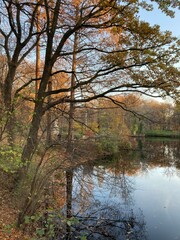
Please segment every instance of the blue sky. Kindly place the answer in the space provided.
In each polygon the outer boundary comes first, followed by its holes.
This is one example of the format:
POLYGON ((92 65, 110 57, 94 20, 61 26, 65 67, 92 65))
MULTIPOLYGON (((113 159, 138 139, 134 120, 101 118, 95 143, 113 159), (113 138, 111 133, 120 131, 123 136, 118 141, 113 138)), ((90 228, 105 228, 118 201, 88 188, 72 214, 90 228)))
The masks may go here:
MULTIPOLYGON (((141 12, 140 10, 140 19, 148 22, 152 25, 156 24, 159 25, 160 25, 162 31, 166 31, 167 30, 172 32, 173 34, 173 36, 180 38, 180 11, 178 10, 175 11, 175 17, 173 18, 170 17, 165 15, 162 11, 158 9, 157 5, 154 4, 154 10, 150 12, 142 10, 141 12)), ((171 103, 173 102, 171 98, 168 97, 164 99, 161 98, 155 99, 158 100, 161 102, 166 102, 171 103)))
POLYGON ((148 22, 152 25, 157 24, 161 26, 161 29, 162 31, 169 30, 173 32, 173 35, 177 36, 175 37, 180 37, 180 11, 178 10, 176 10, 175 15, 175 17, 173 18, 170 17, 165 15, 162 11, 158 9, 156 5, 155 4, 154 9, 152 12, 145 11, 141 11, 140 14, 140 19, 144 20, 148 22))

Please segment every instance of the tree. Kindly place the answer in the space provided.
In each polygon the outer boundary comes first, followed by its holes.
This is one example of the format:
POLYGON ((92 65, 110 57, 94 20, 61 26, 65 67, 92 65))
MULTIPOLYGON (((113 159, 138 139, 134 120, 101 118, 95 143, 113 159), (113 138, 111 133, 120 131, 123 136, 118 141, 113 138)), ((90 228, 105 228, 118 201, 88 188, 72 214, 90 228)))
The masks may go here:
POLYGON ((180 121, 180 102, 177 101, 174 107, 174 109, 173 113, 171 117, 171 128, 174 130, 179 131, 180 129, 180 123, 179 125, 180 121))
MULTIPOLYGON (((32 157, 33 149, 37 147, 38 139, 38 131, 42 117, 47 110, 63 102, 72 102, 69 96, 72 87, 51 91, 47 91, 47 87, 50 77, 59 72, 66 72, 72 75, 72 70, 70 66, 67 62, 68 57, 72 56, 73 50, 69 47, 69 43, 72 39, 73 34, 78 31, 80 36, 81 44, 76 54, 86 55, 87 59, 86 63, 82 63, 77 67, 78 71, 76 74, 77 81, 73 89, 77 91, 81 91, 81 97, 72 101, 78 103, 90 101, 97 98, 106 96, 112 92, 141 92, 148 95, 152 95, 152 91, 159 90, 161 95, 168 94, 174 96, 178 93, 175 87, 179 84, 178 79, 179 72, 177 68, 173 67, 173 64, 178 61, 178 42, 173 38, 169 32, 161 33, 158 26, 150 27, 148 23, 142 22, 136 17, 139 7, 148 7, 143 2, 135 1, 125 1, 122 5, 115 0, 103 1, 96 1, 92 4, 88 1, 78 1, 79 5, 78 14, 76 5, 72 1, 64 2, 54 1, 53 7, 51 2, 45 1, 26 3, 22 1, 11 1, 2 1, 3 8, 7 13, 7 18, 9 30, 7 32, 1 27, 1 33, 4 39, 3 46, 8 57, 9 69, 4 86, 4 91, 9 94, 4 94, 4 103, 8 110, 12 104, 12 84, 17 67, 22 61, 31 51, 37 43, 36 36, 42 34, 45 54, 45 60, 41 80, 36 99, 34 113, 26 145, 22 155, 22 161, 25 162, 32 157), (37 32, 35 27, 36 21, 36 15, 39 4, 45 16, 41 20, 41 33, 37 32), (62 92, 67 93, 66 97, 50 102, 46 105, 46 99, 50 96, 62 92), (64 68, 61 63, 57 72, 53 72, 53 66, 63 58, 67 64, 64 68), (10 40, 11 36, 16 37, 16 43, 10 53, 10 40), (108 38, 114 36, 118 40, 114 45, 113 42, 108 43, 108 38), (28 21, 29 31, 25 31, 24 26, 28 21), (126 15, 126 21, 123 19, 126 15), (29 47, 24 50, 27 45, 29 47)), ((170 2, 162 4, 157 1, 161 9, 170 15, 169 7, 176 7, 176 3, 170 2)))
POLYGON ((6 75, 3 82, 1 82, 2 88, 2 96, 3 104, 8 115, 8 129, 10 141, 13 140, 13 125, 13 85, 16 75, 17 69, 23 61, 31 52, 36 45, 39 34, 36 30, 35 26, 36 22, 36 16, 38 5, 33 6, 33 3, 27 3, 19 1, 1 1, 1 8, 0 12, 1 18, 1 25, 0 29, 1 39, 1 45, 3 53, 6 55, 7 65, 7 70, 6 75))
MULTIPOLYGON (((57 60, 65 57, 65 60, 73 54, 73 50, 69 49, 68 41, 71 41, 73 33, 80 31, 82 45, 76 54, 86 54, 88 64, 81 63, 77 68, 76 77, 78 80, 73 88, 77 91, 81 91, 83 96, 73 101, 77 103, 87 102, 97 98, 106 96, 109 92, 141 92, 147 95, 153 95, 149 90, 159 90, 161 95, 168 94, 175 96, 178 79, 179 70, 172 66, 178 59, 178 46, 175 38, 173 38, 169 32, 161 33, 158 26, 150 27, 147 23, 141 22, 135 17, 137 9, 137 2, 128 1, 121 5, 115 1, 97 1, 92 5, 85 1, 80 2, 78 21, 73 21, 72 16, 76 17, 76 8, 70 0, 67 5, 63 2, 56 2, 53 10, 52 27, 49 20, 47 21, 46 31, 45 62, 38 94, 38 99, 35 104, 35 112, 29 134, 26 147, 24 149, 22 159, 24 163, 31 154, 32 150, 37 144, 37 135, 40 122, 45 111, 63 102, 72 102, 68 94, 72 88, 59 89, 54 91, 46 92, 47 84, 50 77, 59 72, 72 72, 67 63, 66 69, 61 65, 59 71, 53 72, 53 67, 57 60), (67 96, 52 102, 44 106, 45 99, 50 95, 56 94, 61 92, 66 92, 67 96), (115 32, 114 34, 119 36, 118 46, 112 45, 107 47, 107 35, 112 36, 112 33, 108 34, 107 30, 115 32), (88 39, 93 30, 95 37, 88 39), (123 15, 128 16, 128 21, 124 21, 123 15), (62 27, 59 17, 64 19, 62 27), (60 16, 60 9, 64 9, 60 16), (101 37, 101 45, 98 44, 101 37), (58 42, 56 36, 60 37, 58 42), (71 12, 68 6, 71 6, 71 12)), ((45 1, 46 19, 49 19, 50 10, 48 3, 45 1)))
MULTIPOLYGON (((20 66, 25 58, 29 57, 41 36, 41 47, 44 58, 44 62, 40 79, 34 78, 19 87, 16 93, 16 98, 32 82, 40 81, 36 98, 28 100, 34 101, 34 108, 28 134, 21 158, 24 166, 22 170, 24 177, 40 141, 39 134, 40 126, 47 111, 60 105, 66 103, 73 105, 81 105, 99 98, 107 98, 113 101, 112 95, 116 93, 133 93, 138 92, 150 96, 160 96, 169 95, 175 98, 178 96, 179 76, 179 70, 173 65, 179 61, 179 43, 177 39, 173 37, 170 32, 161 32, 158 26, 151 27, 148 23, 140 21, 137 16, 138 12, 141 7, 149 10, 149 5, 143 1, 135 0, 126 0, 122 2, 115 0, 96 0, 92 1, 86 0, 73 1, 73 0, 64 1, 54 0, 52 6, 52 1, 45 0, 24 2, 23 0, 1 0, 1 15, 4 21, 0 28, 0 32, 2 37, 1 44, 6 55, 8 66, 8 72, 3 87, 4 105, 8 112, 12 112, 12 103, 13 96, 12 91, 14 78, 17 72, 17 67, 20 66), (74 75, 76 79, 73 83, 66 86, 55 89, 48 89, 48 83, 53 79, 52 77, 61 73, 66 73, 70 78, 74 75), (43 15, 40 20, 40 29, 36 29, 37 19, 37 12, 39 8, 43 15), (82 59, 76 65, 75 76, 73 66, 73 55, 82 59), (73 48, 72 41, 78 32, 78 48, 73 48), (72 92, 76 92, 76 98, 71 96, 72 92), (51 97, 51 101, 47 100, 51 97), (59 96, 58 98, 52 97, 59 96)), ((167 14, 172 14, 171 8, 175 8, 179 6, 173 1, 164 1, 156 0, 161 10, 167 14)), ((117 105, 123 108, 121 102, 116 101, 117 105)))

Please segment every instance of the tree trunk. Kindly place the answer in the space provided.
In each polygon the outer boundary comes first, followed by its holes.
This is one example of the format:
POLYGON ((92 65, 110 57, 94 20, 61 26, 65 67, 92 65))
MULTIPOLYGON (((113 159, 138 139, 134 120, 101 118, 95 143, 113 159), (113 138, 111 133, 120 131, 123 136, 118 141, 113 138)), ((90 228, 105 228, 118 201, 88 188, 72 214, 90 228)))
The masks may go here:
MULTIPOLYGON (((36 100, 37 98, 38 92, 40 84, 40 80, 38 80, 40 77, 40 66, 41 68, 40 64, 41 66, 40 51, 40 39, 38 35, 37 37, 36 53, 36 83, 35 88, 36 100)), ((40 32, 40 6, 38 6, 37 11, 37 25, 36 23, 37 32, 40 32)))
MULTIPOLYGON (((72 216, 72 187, 73 175, 73 171, 71 170, 67 170, 66 173, 66 209, 67 207, 66 212, 67 222, 72 216)), ((71 233, 71 228, 69 224, 66 224, 66 238, 67 240, 70 239, 71 233)))
POLYGON ((36 150, 38 143, 38 132, 40 125, 41 120, 44 112, 42 107, 43 103, 42 101, 38 101, 36 104, 33 117, 31 124, 31 125, 28 136, 26 144, 23 150, 22 157, 22 162, 28 166, 31 160, 35 150, 36 150))
POLYGON ((6 125, 8 137, 8 141, 10 145, 13 145, 15 140, 15 130, 14 132, 15 124, 15 120, 13 111, 12 94, 12 87, 13 81, 15 77, 16 70, 16 66, 11 66, 10 64, 9 69, 9 71, 5 80, 4 84, 3 99, 6 113, 7 119, 7 127, 6 125))
MULTIPOLYGON (((47 128, 46 130, 47 134, 46 143, 48 147, 52 142, 52 117, 51 110, 50 108, 47 112, 47 124, 46 128, 47 128)), ((48 82, 48 91, 52 91, 52 83, 51 78, 48 82)), ((51 101, 51 95, 49 95, 48 98, 48 105, 51 101)))
POLYGON ((73 148, 73 135, 74 115, 75 108, 74 104, 75 94, 74 87, 76 83, 75 81, 76 65, 76 55, 77 47, 78 37, 77 32, 75 32, 74 39, 73 59, 72 66, 71 86, 71 98, 69 114, 69 120, 68 135, 67 150, 68 152, 72 152, 73 148))

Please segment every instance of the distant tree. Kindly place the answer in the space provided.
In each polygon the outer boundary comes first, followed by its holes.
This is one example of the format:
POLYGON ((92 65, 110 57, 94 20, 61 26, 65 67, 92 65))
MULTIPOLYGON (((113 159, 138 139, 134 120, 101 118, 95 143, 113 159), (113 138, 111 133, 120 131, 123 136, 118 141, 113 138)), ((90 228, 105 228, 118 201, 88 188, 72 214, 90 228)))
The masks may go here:
POLYGON ((171 118, 170 123, 171 129, 178 131, 180 131, 180 102, 177 101, 175 105, 173 110, 174 110, 172 115, 171 118))

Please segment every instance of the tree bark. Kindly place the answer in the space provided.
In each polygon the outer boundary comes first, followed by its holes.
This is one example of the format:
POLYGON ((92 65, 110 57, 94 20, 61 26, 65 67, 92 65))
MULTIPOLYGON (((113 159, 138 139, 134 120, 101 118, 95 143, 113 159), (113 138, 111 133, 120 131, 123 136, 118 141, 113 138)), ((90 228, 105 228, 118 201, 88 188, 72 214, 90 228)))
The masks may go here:
POLYGON ((7 123, 6 127, 7 129, 8 141, 10 145, 13 145, 15 140, 15 130, 14 132, 15 124, 15 120, 13 110, 12 95, 12 91, 13 81, 15 77, 16 70, 17 68, 15 64, 10 64, 9 66, 9 70, 6 78, 4 83, 3 100, 6 113, 7 119, 7 123))

